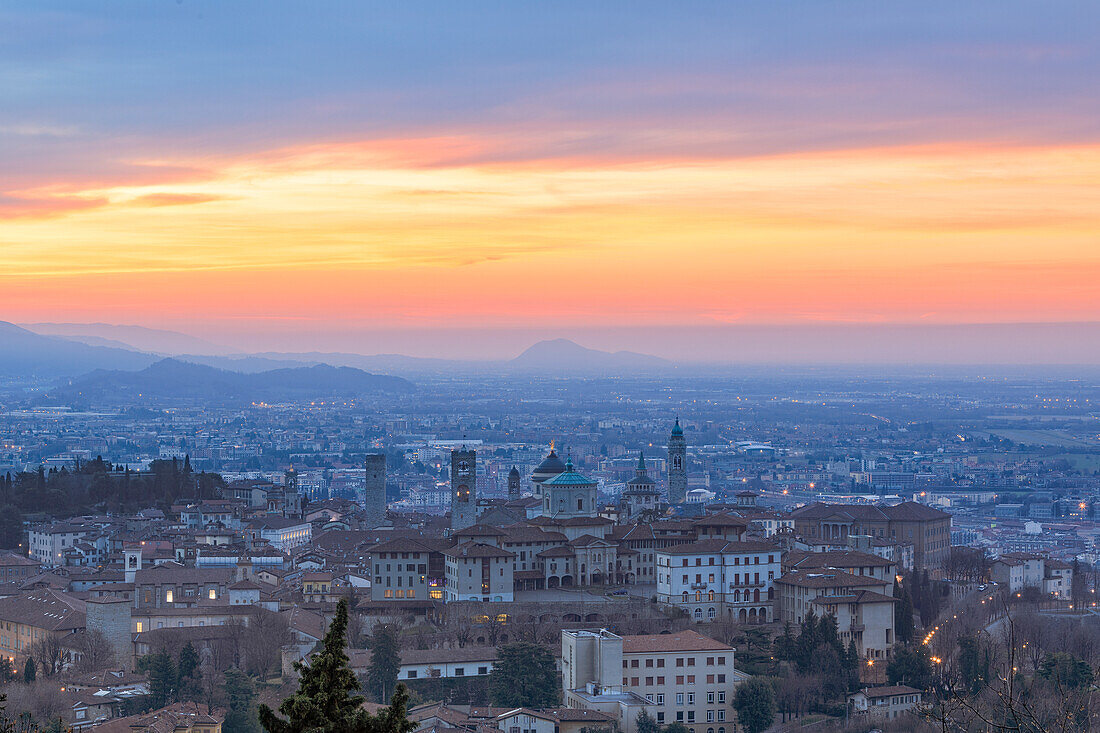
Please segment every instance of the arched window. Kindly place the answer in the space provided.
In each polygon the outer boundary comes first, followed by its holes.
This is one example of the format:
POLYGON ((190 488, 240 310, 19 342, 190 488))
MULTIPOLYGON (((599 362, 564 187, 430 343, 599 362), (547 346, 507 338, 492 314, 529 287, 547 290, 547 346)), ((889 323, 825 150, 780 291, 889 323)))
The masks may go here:
POLYGON ((708 594, 708 601, 714 601, 714 595, 715 597, 714 591, 709 591, 708 594))
POLYGON ((686 603, 689 599, 689 594, 687 591, 683 591, 682 596, 682 601, 686 603))
POLYGON ((708 619, 714 620, 713 619, 715 618, 716 614, 714 607, 709 607, 707 613, 708 619))
POLYGON ((695 593, 695 600, 697 601, 701 601, 702 597, 702 592, 697 590, 695 593))
POLYGON ((696 619, 701 620, 702 618, 702 609, 700 608, 696 608, 694 612, 694 616, 696 619))

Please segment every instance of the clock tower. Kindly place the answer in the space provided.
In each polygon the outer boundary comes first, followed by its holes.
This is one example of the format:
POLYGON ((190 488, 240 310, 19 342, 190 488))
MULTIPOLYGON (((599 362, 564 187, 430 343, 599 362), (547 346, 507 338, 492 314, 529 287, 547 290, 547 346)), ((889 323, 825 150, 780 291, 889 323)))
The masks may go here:
POLYGON ((469 527, 476 523, 476 451, 464 449, 452 451, 451 456, 451 495, 450 499, 451 517, 451 528, 452 532, 469 527))

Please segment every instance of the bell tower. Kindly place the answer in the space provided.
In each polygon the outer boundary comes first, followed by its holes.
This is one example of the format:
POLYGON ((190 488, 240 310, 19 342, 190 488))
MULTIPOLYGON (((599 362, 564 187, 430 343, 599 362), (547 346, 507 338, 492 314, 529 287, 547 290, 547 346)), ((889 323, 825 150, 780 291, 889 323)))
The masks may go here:
POLYGON ((509 500, 516 500, 520 498, 521 494, 521 478, 517 467, 514 465, 508 475, 507 482, 507 492, 509 500))
POLYGON ((451 517, 451 532, 466 528, 476 523, 476 452, 463 446, 462 450, 454 450, 451 454, 451 495, 450 499, 451 517))
POLYGON ((687 484, 686 443, 683 431, 677 418, 669 439, 668 448, 667 476, 669 504, 683 504, 686 498, 687 484))
POLYGON ((386 517, 386 456, 382 454, 367 454, 365 458, 365 474, 364 497, 365 523, 368 528, 375 528, 383 525, 386 517))

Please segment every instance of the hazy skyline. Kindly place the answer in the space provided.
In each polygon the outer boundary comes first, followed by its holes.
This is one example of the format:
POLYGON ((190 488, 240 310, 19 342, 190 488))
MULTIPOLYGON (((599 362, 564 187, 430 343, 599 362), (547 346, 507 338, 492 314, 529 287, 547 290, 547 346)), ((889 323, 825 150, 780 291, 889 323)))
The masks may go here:
MULTIPOLYGON (((110 322, 172 329, 251 350, 345 350, 504 356, 540 337, 576 334, 584 345, 711 360, 718 326, 730 324, 996 324, 1100 321, 1095 285, 1100 269, 1100 100, 1098 96, 1100 12, 1090 3, 768 4, 433 4, 392 7, 358 4, 182 2, 0 5, 0 319, 16 322, 110 322)), ((1081 344, 1065 343, 1066 361, 1096 357, 1081 344)), ((1039 359, 1034 343, 1017 338, 1019 361, 1039 359)), ((1014 339, 998 335, 1000 353, 1011 357, 1014 339)))

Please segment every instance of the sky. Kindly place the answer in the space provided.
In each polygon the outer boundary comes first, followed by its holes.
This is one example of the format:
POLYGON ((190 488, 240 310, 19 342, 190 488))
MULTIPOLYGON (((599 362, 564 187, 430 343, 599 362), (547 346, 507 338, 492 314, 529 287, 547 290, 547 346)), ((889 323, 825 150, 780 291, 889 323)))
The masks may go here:
MULTIPOLYGON (((454 357, 515 355, 529 338, 589 334, 586 345, 660 352, 661 333, 726 333, 732 328, 1100 322, 1100 93, 1100 9, 1093 2, 463 3, 151 2, 0 2, 0 320, 16 322, 104 322, 172 329, 252 350, 396 351, 454 357)), ((737 344, 677 341, 680 354, 735 355, 737 344)))

